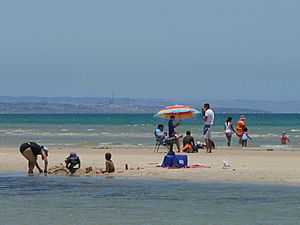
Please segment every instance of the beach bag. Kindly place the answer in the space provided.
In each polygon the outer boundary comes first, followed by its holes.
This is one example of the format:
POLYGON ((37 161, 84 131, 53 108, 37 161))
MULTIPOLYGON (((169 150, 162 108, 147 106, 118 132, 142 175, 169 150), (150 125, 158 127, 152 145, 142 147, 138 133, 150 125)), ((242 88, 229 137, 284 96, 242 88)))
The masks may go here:
POLYGON ((198 152, 198 145, 193 145, 193 147, 192 145, 193 153, 196 152, 198 152))

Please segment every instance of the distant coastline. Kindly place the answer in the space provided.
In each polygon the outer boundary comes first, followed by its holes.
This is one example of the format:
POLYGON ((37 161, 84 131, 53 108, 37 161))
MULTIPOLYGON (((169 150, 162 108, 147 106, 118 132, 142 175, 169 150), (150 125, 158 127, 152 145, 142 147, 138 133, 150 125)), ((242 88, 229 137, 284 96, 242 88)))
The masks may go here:
POLYGON ((71 97, 22 97, 0 96, 0 114, 153 114, 163 107, 176 104, 182 104, 201 107, 204 102, 210 102, 216 113, 243 113, 247 114, 256 113, 300 113, 300 101, 290 102, 262 101, 236 100, 232 101, 218 100, 205 100, 201 102, 194 100, 179 100, 157 99, 142 99, 120 98, 107 98, 85 97, 81 98, 71 97))

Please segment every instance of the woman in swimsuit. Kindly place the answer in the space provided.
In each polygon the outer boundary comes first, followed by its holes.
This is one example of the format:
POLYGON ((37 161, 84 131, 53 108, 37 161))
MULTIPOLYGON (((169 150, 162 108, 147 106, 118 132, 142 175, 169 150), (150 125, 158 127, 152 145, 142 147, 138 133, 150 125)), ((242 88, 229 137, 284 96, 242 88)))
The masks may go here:
POLYGON ((232 132, 236 133, 236 132, 233 127, 232 121, 232 117, 228 117, 228 118, 225 123, 224 126, 225 133, 227 140, 227 145, 230 146, 231 144, 232 132))

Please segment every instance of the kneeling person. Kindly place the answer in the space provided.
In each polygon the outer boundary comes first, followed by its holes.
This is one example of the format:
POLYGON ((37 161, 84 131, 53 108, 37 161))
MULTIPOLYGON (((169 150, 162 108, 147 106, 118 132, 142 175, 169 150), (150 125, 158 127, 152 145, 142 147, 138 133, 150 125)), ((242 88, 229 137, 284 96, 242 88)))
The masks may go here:
POLYGON ((80 168, 81 164, 79 156, 74 152, 71 152, 69 156, 65 159, 66 166, 69 171, 73 174, 74 173, 80 168))
POLYGON ((186 135, 183 139, 183 147, 182 151, 185 152, 191 153, 194 152, 194 148, 195 144, 193 136, 191 136, 191 133, 192 132, 188 131, 187 130, 186 135))

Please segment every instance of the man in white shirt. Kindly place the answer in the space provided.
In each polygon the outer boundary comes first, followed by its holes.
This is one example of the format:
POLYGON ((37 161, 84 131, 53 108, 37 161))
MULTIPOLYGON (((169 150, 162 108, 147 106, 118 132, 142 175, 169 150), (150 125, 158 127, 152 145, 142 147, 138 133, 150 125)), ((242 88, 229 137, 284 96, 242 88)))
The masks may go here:
POLYGON ((207 103, 203 105, 202 112, 204 122, 203 133, 206 144, 207 153, 211 153, 212 151, 212 147, 211 132, 211 128, 213 124, 214 120, 214 112, 210 109, 210 105, 207 103))

